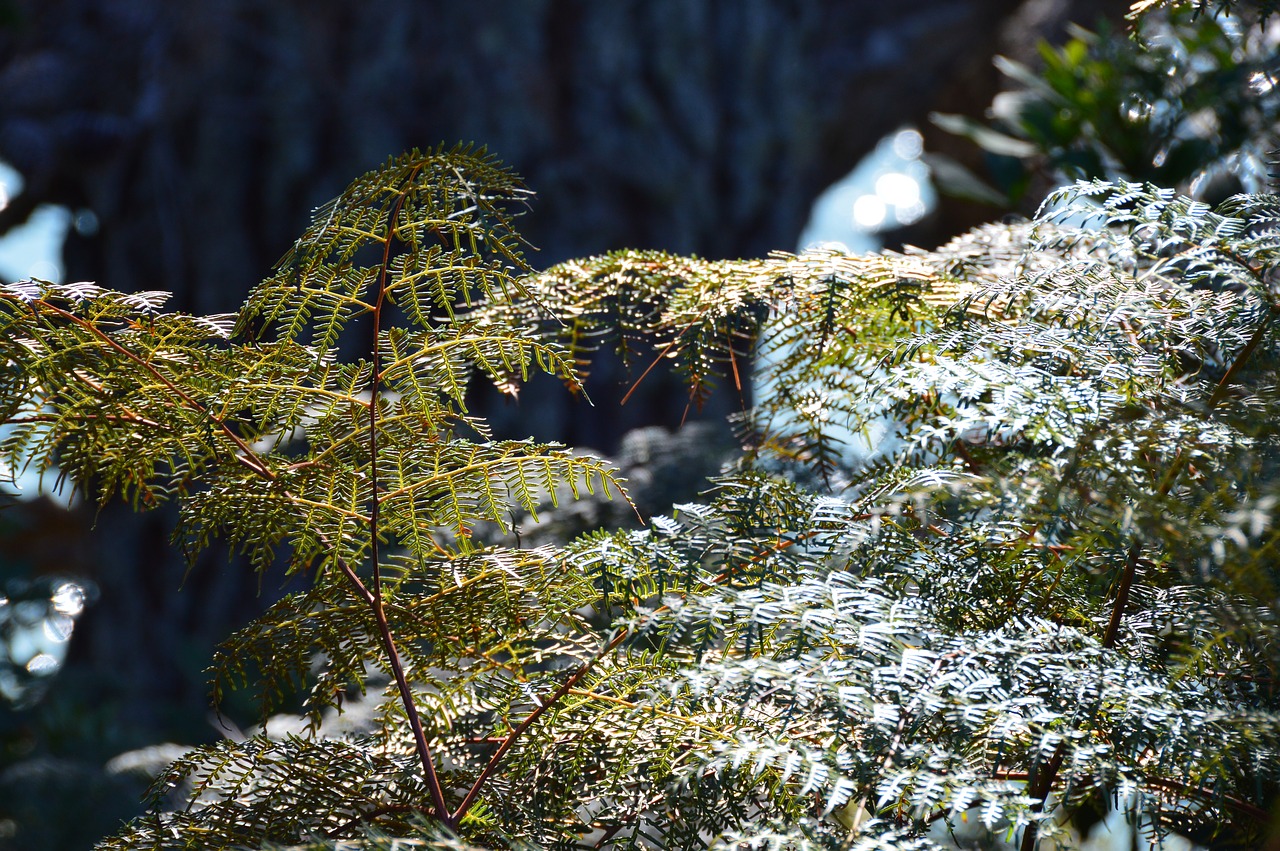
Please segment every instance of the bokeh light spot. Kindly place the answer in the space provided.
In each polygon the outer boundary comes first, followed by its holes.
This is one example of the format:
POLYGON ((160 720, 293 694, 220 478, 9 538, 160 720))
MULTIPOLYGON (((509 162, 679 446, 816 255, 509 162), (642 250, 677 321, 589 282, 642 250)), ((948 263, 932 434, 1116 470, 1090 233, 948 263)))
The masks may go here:
POLYGON ((876 195, 867 194, 859 197, 855 202, 853 208, 853 221, 856 227, 866 230, 871 230, 877 228, 884 222, 887 212, 886 204, 876 195))
POLYGON ((919 158, 923 151, 923 137, 917 130, 908 128, 900 131, 894 135, 892 145, 893 153, 905 160, 913 160, 919 158))

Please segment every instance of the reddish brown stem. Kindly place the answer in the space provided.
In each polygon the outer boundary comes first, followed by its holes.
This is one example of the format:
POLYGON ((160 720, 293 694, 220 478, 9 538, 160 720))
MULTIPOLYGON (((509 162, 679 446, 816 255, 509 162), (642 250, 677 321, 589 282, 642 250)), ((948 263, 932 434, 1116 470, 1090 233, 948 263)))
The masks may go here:
MULTIPOLYGON (((1131 544, 1119 579, 1110 617, 1102 641, 1104 647, 1111 648, 1115 645, 1129 600, 1142 550, 1140 538, 1131 544)), ((1272 305, 1243 349, 1239 352, 1226 372, 1215 387, 1206 404, 1206 411, 1212 411, 1225 397, 1229 388, 1264 338, 1272 322, 1280 311, 1280 307, 1272 305)), ((1163 497, 1168 495, 1190 458, 1183 447, 1178 452, 1158 487, 1158 494, 1163 497)), ((1032 795, 1043 802, 1051 787, 1061 763, 1062 745, 1037 779, 1037 789, 1043 785, 1043 791, 1032 795), (1042 775, 1045 782, 1039 782, 1042 775)), ((1035 848, 1036 830, 1034 823, 1027 828, 1022 845, 1022 851, 1030 851, 1035 848)))
POLYGON ((1109 621, 1102 640, 1103 647, 1112 648, 1117 640, 1124 613, 1127 607, 1133 583, 1136 573, 1136 567, 1141 555, 1142 546, 1140 541, 1134 541, 1130 546, 1117 586, 1116 596, 1113 605, 1109 621))
MULTIPOLYGON (((397 219, 406 197, 406 191, 401 192, 390 212, 372 317, 373 335, 371 351, 371 371, 369 417, 370 481, 370 555, 372 563, 372 589, 370 603, 378 629, 402 702, 437 818, 452 830, 458 821, 450 816, 429 744, 386 615, 382 589, 379 552, 379 512, 380 504, 378 466, 378 395, 380 391, 381 329, 382 310, 386 300, 387 283, 392 247, 397 227, 397 219)), ((411 184, 417 174, 417 168, 407 179, 411 184)))
MULTIPOLYGON (((1065 756, 1065 745, 1060 743, 1048 761, 1033 772, 1031 784, 1027 794, 1038 802, 1035 806, 1036 811, 1043 811, 1048 796, 1065 756)), ((1036 822, 1031 822, 1025 829, 1021 846, 1021 851, 1034 851, 1037 841, 1038 830, 1036 822)))
POLYGON ((659 363, 673 351, 683 335, 689 329, 686 327, 660 352, 657 354, 652 362, 635 382, 621 400, 620 404, 625 405, 647 376, 657 367, 659 363))
POLYGON ((540 702, 530 714, 505 737, 469 790, 459 806, 450 817, 454 824, 459 823, 477 799, 485 784, 502 759, 523 733, 531 727, 545 711, 557 703, 588 673, 629 634, 624 628, 602 647, 594 657, 580 667, 548 698, 540 702))
MULTIPOLYGON (((1135 540, 1129 550, 1124 567, 1118 582, 1116 595, 1108 625, 1103 638, 1103 646, 1109 648, 1114 646, 1128 601, 1142 549, 1141 540, 1135 540)), ((1206 410, 1211 411, 1223 400, 1229 388, 1261 342, 1280 309, 1273 305, 1249 340, 1236 357, 1213 391, 1206 404, 1206 410)), ((1189 461, 1189 454, 1181 447, 1167 470, 1158 488, 1158 494, 1162 497, 1167 496, 1189 461)))

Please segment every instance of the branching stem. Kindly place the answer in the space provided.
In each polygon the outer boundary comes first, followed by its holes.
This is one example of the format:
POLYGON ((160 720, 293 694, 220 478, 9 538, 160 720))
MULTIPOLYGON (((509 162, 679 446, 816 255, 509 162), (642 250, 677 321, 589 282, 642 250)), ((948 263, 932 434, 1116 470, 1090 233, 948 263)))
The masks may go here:
POLYGON ((539 705, 505 737, 469 790, 459 806, 449 817, 453 824, 459 823, 475 802, 489 777, 498 766, 505 755, 527 729, 548 709, 557 703, 576 686, 579 681, 626 638, 629 633, 627 629, 620 629, 593 657, 577 669, 551 696, 541 701, 539 705))
MULTIPOLYGON (((382 588, 379 549, 380 540, 379 511, 381 500, 378 471, 378 419, 381 370, 381 338, 382 310, 385 305, 392 246, 396 236, 398 218, 407 194, 407 188, 400 192, 390 213, 383 245, 377 292, 372 315, 372 330, 370 400, 368 416, 370 463, 370 555, 372 563, 372 588, 369 600, 407 718, 437 818, 451 830, 456 827, 457 820, 450 816, 440 781, 435 769, 434 758, 423 727, 386 614, 382 588)), ((421 167, 410 173, 407 182, 410 186, 421 167)))
MULTIPOLYGON (((1130 546, 1119 581, 1110 619, 1102 641, 1104 647, 1113 647, 1117 639, 1124 612, 1127 606, 1138 563, 1141 557, 1142 545, 1140 540, 1135 540, 1130 546)), ((1229 388, 1264 338, 1273 321, 1280 312, 1280 308, 1273 305, 1246 344, 1238 354, 1211 394, 1205 406, 1209 413, 1224 399, 1229 388)), ((1178 451, 1162 479, 1157 492, 1160 497, 1167 496, 1189 461, 1190 455, 1184 445, 1178 451)))
MULTIPOLYGON (((371 608, 402 699, 432 798, 433 807, 440 820, 452 829, 456 823, 450 816, 434 766, 434 762, 385 612, 378 559, 377 426, 377 409, 380 312, 384 301, 385 284, 396 217, 405 197, 402 193, 391 216, 390 229, 385 241, 383 262, 377 302, 374 311, 373 371, 371 401, 369 406, 372 494, 370 523, 371 527, 373 568, 373 590, 369 589, 359 578, 357 573, 342 559, 336 559, 337 566, 371 608)), ((185 392, 150 363, 122 345, 96 325, 45 300, 39 301, 41 307, 87 331, 117 353, 144 369, 195 413, 206 419, 228 438, 236 449, 234 460, 265 480, 275 481, 277 476, 267 463, 226 423, 185 392)))
MULTIPOLYGON (((1141 539, 1136 539, 1130 545, 1117 587, 1109 621, 1102 640, 1103 647, 1112 648, 1116 643, 1143 549, 1141 539)), ((1207 412, 1211 412, 1225 397, 1229 388, 1264 338, 1273 321, 1280 312, 1280 306, 1271 305, 1266 315, 1215 387, 1205 406, 1207 412)), ((1055 780, 1062 761, 1064 745, 1059 746, 1049 763, 1038 773, 1031 795, 1043 803, 1055 780)), ((1184 445, 1178 451, 1162 479, 1157 491, 1160 497, 1167 496, 1189 461, 1189 453, 1184 445)), ((1037 832, 1036 825, 1028 825, 1022 844, 1022 851, 1031 851, 1035 848, 1037 832)))

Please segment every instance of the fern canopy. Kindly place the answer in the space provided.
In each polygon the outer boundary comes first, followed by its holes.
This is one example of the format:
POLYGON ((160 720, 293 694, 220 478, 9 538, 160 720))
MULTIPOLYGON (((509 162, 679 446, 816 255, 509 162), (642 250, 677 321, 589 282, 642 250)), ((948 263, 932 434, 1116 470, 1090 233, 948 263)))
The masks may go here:
POLYGON ((484 152, 457 148, 394 158, 316 212, 312 225, 234 318, 164 313, 162 293, 118 294, 93 285, 23 282, 0 290, 5 462, 57 469, 104 498, 180 502, 179 542, 193 554, 218 536, 243 548, 258 571, 279 563, 310 578, 307 590, 283 599, 228 640, 213 663, 214 690, 250 685, 270 711, 285 691, 304 688, 308 735, 220 742, 177 761, 153 788, 155 809, 101 848, 604 847, 933 848, 953 831, 1034 843, 1063 835, 1112 799, 1160 835, 1175 831, 1204 842, 1258 843, 1280 789, 1276 535, 1280 233, 1275 196, 1236 196, 1214 209, 1149 185, 1091 182, 1062 189, 1035 223, 984 227, 934 251, 857 257, 822 252, 730 262, 626 251, 531 272, 511 224, 527 193, 484 152), (657 351, 687 378, 692 404, 716 382, 744 383, 755 360, 757 405, 736 422, 746 453, 699 501, 634 532, 600 531, 557 547, 485 546, 561 491, 620 493, 610 465, 555 445, 495 440, 465 402, 476 379, 513 393, 532 371, 551 372, 575 389, 598 348, 657 351), (368 682, 386 682, 372 735, 322 736, 320 718, 368 682))

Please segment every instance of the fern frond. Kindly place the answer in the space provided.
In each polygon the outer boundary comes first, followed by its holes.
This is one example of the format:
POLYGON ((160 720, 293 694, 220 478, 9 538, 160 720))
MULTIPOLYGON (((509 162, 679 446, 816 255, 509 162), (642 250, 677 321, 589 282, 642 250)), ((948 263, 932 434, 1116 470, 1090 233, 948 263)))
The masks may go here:
POLYGON ((135 822, 125 831, 99 848, 177 847, 186 848, 258 847, 293 842, 305 836, 345 838, 359 836, 367 824, 411 834, 421 810, 422 786, 411 755, 380 752, 361 743, 331 740, 309 741, 292 737, 279 741, 257 738, 238 743, 225 741, 196 750, 173 765, 154 784, 151 794, 157 797, 178 786, 191 788, 187 809, 135 822))
POLYGON ((214 660, 214 692, 250 685, 266 713, 301 688, 311 737, 221 743, 192 752, 161 779, 156 796, 188 788, 185 810, 141 818, 104 846, 293 847, 458 847, 445 831, 494 847, 919 847, 964 822, 1031 841, 1065 829, 1059 817, 1112 796, 1152 823, 1154 834, 1193 829, 1237 842, 1256 841, 1280 784, 1280 625, 1275 604, 1280 475, 1277 204, 1269 197, 1238 195, 1215 209, 1150 185, 1096 181, 1060 190, 1037 223, 982 228, 934 251, 855 258, 830 252, 713 262, 652 252, 619 252, 529 274, 511 223, 525 190, 482 152, 440 150, 393 159, 329 203, 236 319, 165 314, 160 294, 122 295, 88 284, 21 283, 0 288, 1 461, 61 472, 86 489, 181 505, 178 538, 192 554, 223 537, 261 572, 282 566, 309 583, 230 637, 214 660), (684 374, 692 398, 757 361, 757 407, 737 420, 751 451, 704 496, 637 531, 600 531, 559 547, 507 550, 486 544, 563 496, 622 492, 610 464, 551 443, 494 440, 466 397, 476 379, 513 394, 533 371, 549 372, 579 391, 588 357, 609 344, 640 369, 654 353, 684 374), (376 733, 366 738, 324 739, 324 721, 374 671, 387 685, 373 700, 376 733))
POLYGON ((403 306, 412 325, 425 328, 433 327, 438 313, 453 317, 455 303, 515 294, 522 289, 516 275, 526 270, 520 240, 510 225, 529 195, 517 178, 481 149, 457 148, 405 153, 353 182, 342 195, 315 211, 311 224, 278 265, 275 273, 252 292, 237 324, 242 333, 259 329, 279 339, 293 340, 314 346, 318 357, 325 357, 334 349, 344 328, 357 317, 372 313, 380 297, 403 306), (393 253, 386 236, 394 236, 397 248, 393 253))

